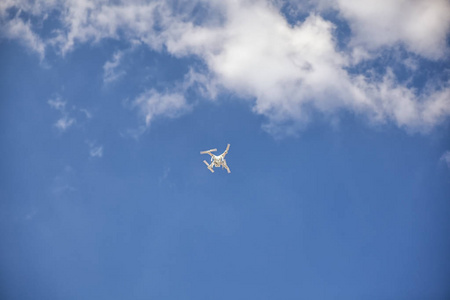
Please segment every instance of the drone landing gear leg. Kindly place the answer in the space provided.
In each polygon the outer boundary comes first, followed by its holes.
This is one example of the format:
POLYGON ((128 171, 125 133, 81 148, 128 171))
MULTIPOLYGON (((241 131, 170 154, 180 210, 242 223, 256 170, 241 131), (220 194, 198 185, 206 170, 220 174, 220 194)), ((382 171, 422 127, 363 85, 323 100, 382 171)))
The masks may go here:
POLYGON ((228 173, 232 173, 231 172, 229 168, 226 163, 224 163, 224 167, 225 167, 228 173))
POLYGON ((202 161, 206 164, 208 169, 213 173, 214 173, 214 170, 212 168, 212 164, 210 165, 205 161, 207 160, 202 161))

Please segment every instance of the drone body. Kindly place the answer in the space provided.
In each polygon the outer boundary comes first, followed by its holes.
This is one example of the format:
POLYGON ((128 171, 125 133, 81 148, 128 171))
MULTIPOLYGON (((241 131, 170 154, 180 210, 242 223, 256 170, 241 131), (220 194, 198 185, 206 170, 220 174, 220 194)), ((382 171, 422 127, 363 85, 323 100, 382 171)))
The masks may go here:
POLYGON ((231 144, 228 144, 226 149, 222 154, 217 156, 212 154, 211 152, 213 152, 217 151, 217 149, 213 149, 205 151, 200 152, 200 154, 209 154, 211 157, 211 162, 209 165, 206 160, 202 161, 207 165, 207 168, 212 172, 214 172, 213 167, 221 167, 226 169, 228 173, 232 173, 231 172, 226 162, 225 157, 228 152, 230 145, 231 144))

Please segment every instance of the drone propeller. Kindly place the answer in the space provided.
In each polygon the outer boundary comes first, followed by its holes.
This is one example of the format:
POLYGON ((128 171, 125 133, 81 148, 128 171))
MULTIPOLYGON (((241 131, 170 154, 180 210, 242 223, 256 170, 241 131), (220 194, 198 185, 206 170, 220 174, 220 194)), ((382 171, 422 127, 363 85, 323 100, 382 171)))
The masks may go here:
POLYGON ((200 154, 207 154, 208 153, 217 151, 217 149, 211 149, 209 150, 200 152, 200 154))

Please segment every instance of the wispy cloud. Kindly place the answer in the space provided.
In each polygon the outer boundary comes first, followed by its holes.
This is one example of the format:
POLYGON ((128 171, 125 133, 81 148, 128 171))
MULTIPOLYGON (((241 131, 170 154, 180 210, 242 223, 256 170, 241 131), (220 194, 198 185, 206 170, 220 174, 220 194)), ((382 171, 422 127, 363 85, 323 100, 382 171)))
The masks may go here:
POLYGON ((12 19, 5 22, 1 22, 3 26, 1 26, 0 32, 2 36, 11 39, 18 40, 24 44, 27 48, 37 53, 42 61, 45 55, 45 50, 46 46, 44 41, 33 31, 30 21, 26 22, 17 16, 12 19))
POLYGON ((165 167, 163 173, 159 178, 157 183, 161 185, 164 181, 166 181, 169 175, 171 170, 170 167, 165 167))
POLYGON ((122 58, 124 54, 124 52, 120 51, 118 51, 113 54, 113 56, 111 60, 106 62, 103 67, 103 79, 104 83, 109 83, 114 81, 125 75, 127 73, 123 70, 118 70, 122 58))
POLYGON ((82 112, 84 114, 87 119, 91 119, 92 117, 92 113, 86 109, 79 109, 81 113, 82 112))
POLYGON ((163 116, 171 118, 175 118, 191 109, 191 106, 187 102, 183 94, 178 92, 172 93, 169 92, 165 93, 160 93, 153 89, 151 89, 139 95, 133 102, 133 107, 137 107, 140 113, 144 118, 146 127, 149 127, 151 123, 155 118, 159 116, 163 116))
POLYGON ((58 120, 53 125, 62 133, 64 132, 77 123, 77 118, 82 120, 83 119, 91 119, 93 114, 86 109, 82 108, 80 109, 75 106, 68 107, 68 101, 64 100, 59 96, 57 96, 47 101, 47 102, 51 108, 59 112, 60 116, 58 120))
POLYGON ((28 221, 32 220, 36 215, 38 212, 38 210, 36 209, 32 209, 29 213, 25 215, 25 220, 28 221))
POLYGON ((101 145, 99 145, 95 142, 88 141, 87 143, 89 147, 89 153, 90 157, 99 158, 101 158, 103 155, 103 146, 101 145))
POLYGON ((449 168, 450 168, 450 151, 447 151, 441 156, 440 161, 446 163, 449 168))
POLYGON ((74 124, 76 123, 76 119, 70 116, 66 109, 66 106, 67 102, 62 100, 60 97, 56 97, 56 98, 48 100, 48 102, 47 102, 50 106, 52 108, 60 112, 60 117, 56 122, 54 125, 60 132, 64 132, 70 127, 74 124))
POLYGON ((76 121, 74 118, 71 118, 67 115, 65 114, 53 125, 62 132, 66 131, 67 129, 73 125, 76 121))
POLYGON ((61 99, 60 97, 56 97, 56 98, 48 100, 48 102, 47 102, 50 106, 51 107, 55 109, 60 111, 64 111, 65 110, 66 102, 61 99))
POLYGON ((51 189, 52 194, 57 197, 61 197, 63 196, 77 191, 77 190, 73 185, 75 177, 75 172, 73 168, 68 165, 63 168, 63 169, 58 175, 54 177, 51 189))

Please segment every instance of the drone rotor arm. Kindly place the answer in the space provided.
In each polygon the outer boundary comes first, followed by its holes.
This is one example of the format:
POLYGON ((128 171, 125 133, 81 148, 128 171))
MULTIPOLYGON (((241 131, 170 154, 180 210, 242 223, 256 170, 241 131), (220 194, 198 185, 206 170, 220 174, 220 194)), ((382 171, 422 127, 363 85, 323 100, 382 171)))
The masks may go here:
POLYGON ((223 166, 227 171, 228 173, 232 173, 231 172, 228 166, 224 160, 223 166))
POLYGON ((205 151, 201 151, 200 154, 208 154, 212 155, 211 152, 215 152, 218 150, 216 149, 212 149, 205 151))
POLYGON ((227 144, 227 148, 226 149, 221 155, 223 157, 225 157, 228 152, 229 148, 230 148, 230 144, 227 144))
POLYGON ((214 173, 214 170, 212 169, 213 167, 211 163, 211 165, 206 162, 208 161, 204 160, 203 162, 204 162, 209 170, 213 173, 214 173))

